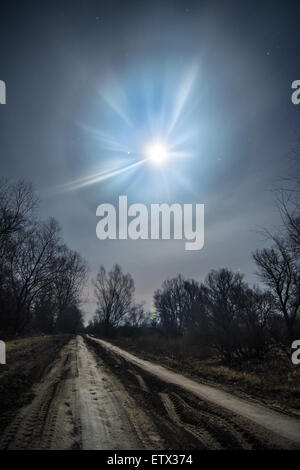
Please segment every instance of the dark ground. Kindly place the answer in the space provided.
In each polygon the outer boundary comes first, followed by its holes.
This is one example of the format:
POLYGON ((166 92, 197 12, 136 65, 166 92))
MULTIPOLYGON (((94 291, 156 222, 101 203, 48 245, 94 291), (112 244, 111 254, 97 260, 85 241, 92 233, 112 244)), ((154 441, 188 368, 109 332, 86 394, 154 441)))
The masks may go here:
POLYGON ((41 337, 40 340, 29 342, 24 341, 24 345, 20 344, 7 352, 6 365, 0 365, 0 433, 14 418, 18 410, 24 405, 30 402, 33 398, 32 385, 39 381, 50 365, 57 356, 63 345, 70 339, 70 335, 57 335, 49 337, 41 337))

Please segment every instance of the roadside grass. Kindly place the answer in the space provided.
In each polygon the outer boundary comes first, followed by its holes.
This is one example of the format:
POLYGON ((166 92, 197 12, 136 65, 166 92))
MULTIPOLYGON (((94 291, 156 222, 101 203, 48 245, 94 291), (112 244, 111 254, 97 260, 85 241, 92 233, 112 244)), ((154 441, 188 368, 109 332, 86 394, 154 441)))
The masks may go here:
POLYGON ((35 343, 49 339, 52 336, 48 335, 41 335, 43 336, 30 337, 26 338, 22 338, 6 342, 6 351, 8 352, 16 349, 22 347, 35 343))
POLYGON ((0 435, 3 430, 14 418, 21 407, 29 403, 34 396, 34 391, 31 387, 40 380, 47 369, 57 357, 61 349, 70 339, 72 335, 62 334, 60 335, 53 335, 22 338, 10 341, 6 343, 8 348, 6 360, 6 364, 0 366, 0 435))

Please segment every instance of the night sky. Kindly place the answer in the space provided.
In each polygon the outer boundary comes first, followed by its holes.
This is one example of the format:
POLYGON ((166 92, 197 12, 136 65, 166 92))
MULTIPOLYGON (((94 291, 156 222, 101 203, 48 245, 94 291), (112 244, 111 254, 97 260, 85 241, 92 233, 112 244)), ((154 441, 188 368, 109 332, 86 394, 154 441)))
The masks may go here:
MULTIPOLYGON (((7 89, 7 105, 0 105, 0 138, 1 176, 13 179, 23 178, 32 182, 41 199, 39 214, 44 219, 53 216, 60 222, 64 238, 70 247, 79 251, 89 262, 91 280, 101 263, 108 268, 117 262, 134 276, 137 298, 150 305, 153 292, 164 280, 179 273, 202 280, 211 268, 229 267, 243 272, 251 283, 257 280, 250 252, 265 245, 260 230, 261 225, 273 230, 279 223, 273 192, 280 177, 287 171, 296 131, 300 126, 300 107, 291 103, 291 83, 300 77, 300 2, 266 1, 252 2, 232 1, 68 1, 18 2, 1 0, 0 7, 0 79, 5 81, 7 89), (102 203, 117 204, 119 195, 127 195, 129 203, 141 202, 147 205, 158 202, 205 203, 205 245, 201 251, 184 251, 184 241, 101 241, 96 238, 96 207, 102 203), (143 164, 106 180, 83 186, 72 183, 82 178, 131 165, 141 158, 143 145, 157 135, 166 139, 179 156, 171 159, 162 170, 143 164)), ((91 283, 87 290, 84 310, 89 317, 94 311, 91 283)))

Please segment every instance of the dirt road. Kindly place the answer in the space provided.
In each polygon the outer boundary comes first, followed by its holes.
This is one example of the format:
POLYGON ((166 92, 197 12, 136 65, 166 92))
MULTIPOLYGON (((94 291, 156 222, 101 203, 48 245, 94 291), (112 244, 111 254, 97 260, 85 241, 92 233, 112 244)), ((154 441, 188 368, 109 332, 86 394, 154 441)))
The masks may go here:
POLYGON ((250 402, 236 398, 224 392, 195 382, 171 371, 141 359, 104 341, 89 337, 85 340, 78 335, 63 346, 55 361, 50 364, 45 372, 42 380, 34 385, 32 399, 18 411, 15 417, 0 435, 0 449, 84 449, 113 450, 148 449, 152 450, 195 449, 287 449, 300 448, 300 426, 298 421, 250 402))
POLYGON ((15 419, 0 438, 0 449, 7 449, 114 449, 126 449, 161 448, 160 439, 151 423, 141 410, 137 409, 134 402, 122 387, 107 370, 102 362, 88 349, 82 337, 78 337, 70 341, 61 351, 59 356, 41 382, 34 387, 35 398, 30 404, 22 408, 15 419))
MULTIPOLYGON (((128 352, 108 342, 94 338, 90 338, 94 341, 97 342, 111 352, 120 356, 130 363, 158 378, 166 383, 174 385, 186 391, 191 393, 202 400, 210 402, 246 419, 260 426, 284 439, 294 442, 300 448, 300 420, 282 414, 269 409, 267 407, 239 398, 221 390, 194 381, 160 366, 139 358, 128 352)), ((166 395, 163 399, 166 406, 170 408, 171 403, 166 395)))

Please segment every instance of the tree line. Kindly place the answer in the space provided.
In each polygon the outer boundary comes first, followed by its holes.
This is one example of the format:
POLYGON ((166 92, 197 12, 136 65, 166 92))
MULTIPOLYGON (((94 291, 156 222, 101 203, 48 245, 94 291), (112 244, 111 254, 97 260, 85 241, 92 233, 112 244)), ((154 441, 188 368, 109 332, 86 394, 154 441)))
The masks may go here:
POLYGON ((86 263, 77 252, 70 249, 62 240, 58 223, 52 218, 46 221, 41 221, 36 216, 38 201, 31 184, 21 181, 13 183, 3 179, 0 182, 0 325, 1 337, 10 337, 23 334, 29 331, 40 331, 45 333, 66 332, 74 332, 83 327, 82 314, 80 307, 80 294, 86 278, 87 268, 86 263))

